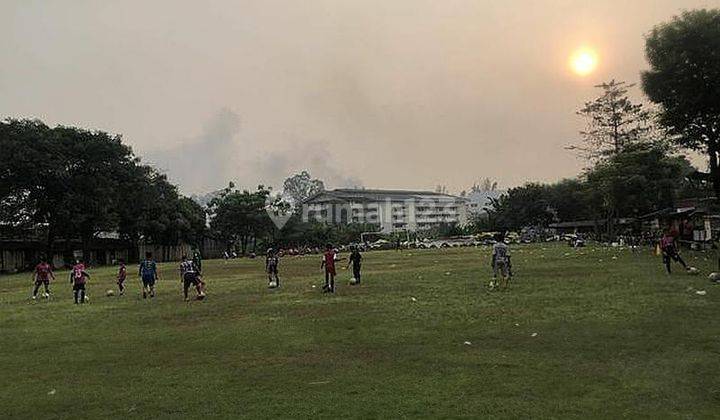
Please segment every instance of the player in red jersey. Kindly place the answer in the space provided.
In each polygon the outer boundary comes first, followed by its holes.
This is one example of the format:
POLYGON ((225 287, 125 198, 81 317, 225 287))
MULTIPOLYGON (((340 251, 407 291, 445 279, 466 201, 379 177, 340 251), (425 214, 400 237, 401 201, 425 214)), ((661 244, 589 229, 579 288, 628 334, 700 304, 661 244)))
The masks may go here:
POLYGON ((37 298, 37 294, 41 285, 43 285, 45 291, 43 296, 46 298, 49 298, 50 291, 49 290, 49 285, 50 279, 55 280, 54 274, 52 270, 52 266, 48 263, 46 258, 41 258, 40 263, 36 266, 33 274, 34 286, 32 297, 33 301, 37 298))
POLYGON ((124 259, 120 259, 119 262, 119 267, 117 279, 117 283, 119 290, 119 292, 120 296, 124 295, 125 287, 124 283, 126 279, 127 274, 127 270, 124 259))
POLYGON ((90 276, 85 270, 85 266, 79 259, 71 269, 70 276, 70 283, 73 284, 73 290, 74 300, 75 304, 81 303, 85 303, 86 287, 86 281, 90 276))
POLYGON ((323 287, 323 293, 335 293, 335 281, 336 271, 335 266, 336 254, 331 244, 327 244, 325 252, 323 256, 323 260, 321 264, 321 269, 325 269, 325 284, 323 287))

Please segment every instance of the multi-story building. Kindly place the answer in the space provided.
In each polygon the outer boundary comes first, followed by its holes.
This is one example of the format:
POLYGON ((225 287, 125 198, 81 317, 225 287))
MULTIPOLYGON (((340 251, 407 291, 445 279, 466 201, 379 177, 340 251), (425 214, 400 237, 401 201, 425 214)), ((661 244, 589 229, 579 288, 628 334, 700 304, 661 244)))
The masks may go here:
POLYGON ((447 194, 421 191, 354 189, 336 189, 322 192, 305 201, 303 208, 303 219, 338 224, 363 223, 378 225, 383 232, 406 230, 413 231, 427 229, 446 223, 463 225, 467 223, 467 203, 465 199, 447 194))

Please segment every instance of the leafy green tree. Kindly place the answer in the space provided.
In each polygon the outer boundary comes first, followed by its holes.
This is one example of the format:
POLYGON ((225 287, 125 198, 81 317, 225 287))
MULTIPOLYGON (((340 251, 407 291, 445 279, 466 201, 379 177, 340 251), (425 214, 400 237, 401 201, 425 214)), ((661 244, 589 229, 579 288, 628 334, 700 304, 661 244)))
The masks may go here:
POLYGON ((646 54, 651 69, 642 73, 643 89, 650 99, 661 106, 660 122, 675 136, 674 141, 683 147, 703 152, 707 155, 716 198, 720 196, 720 171, 718 167, 720 152, 720 9, 687 11, 667 22, 656 26, 646 39, 646 54))
POLYGON ((324 191, 325 188, 322 180, 312 178, 308 171, 302 171, 301 173, 293 175, 285 180, 283 186, 283 194, 291 199, 292 203, 291 204, 297 209, 301 206, 304 201, 318 193, 324 191))
POLYGON ((235 190, 232 182, 220 195, 212 200, 209 207, 210 215, 210 226, 217 234, 223 240, 231 247, 239 245, 242 253, 245 254, 251 244, 254 250, 258 239, 268 236, 274 227, 271 220, 266 211, 270 190, 261 185, 253 192, 235 190))
POLYGON ((177 188, 150 167, 141 165, 130 148, 122 143, 121 137, 101 132, 61 126, 50 128, 38 120, 5 120, 0 123, 0 165, 0 225, 6 233, 13 232, 26 235, 27 229, 45 233, 47 253, 54 252, 58 239, 81 240, 84 251, 101 232, 117 232, 124 239, 134 244, 141 240, 166 245, 176 245, 180 240, 197 241, 204 233, 204 212, 179 194, 177 188))
POLYGON ((115 229, 118 221, 115 209, 120 205, 120 198, 117 193, 120 180, 117 174, 124 172, 135 163, 131 148, 122 144, 120 137, 97 131, 93 132, 72 127, 59 126, 51 129, 38 120, 5 120, 0 125, 0 148, 4 151, 1 162, 3 169, 0 175, 0 206, 4 224, 17 227, 45 228, 48 253, 52 251, 57 238, 81 239, 84 249, 98 233, 115 229))
POLYGON ((0 226, 6 234, 18 234, 39 224, 48 223, 57 198, 61 195, 62 185, 56 175, 62 172, 63 164, 47 152, 51 149, 50 128, 38 120, 15 120, 9 119, 0 122, 0 193, 0 226))
POLYGON ((554 220, 561 222, 566 221, 587 220, 592 219, 595 215, 593 209, 592 192, 588 184, 579 179, 575 178, 573 179, 564 179, 556 183, 548 185, 548 205, 554 216, 554 220))
POLYGON ((550 204, 547 185, 535 183, 529 183, 520 187, 512 188, 497 199, 492 199, 488 211, 489 225, 495 230, 517 230, 526 226, 545 226, 553 220, 554 216, 550 204))
POLYGON ((612 80, 595 86, 602 90, 602 95, 592 101, 586 102, 583 108, 576 113, 587 120, 587 128, 580 132, 582 144, 570 146, 569 149, 577 151, 584 157, 591 160, 598 160, 619 153, 627 146, 648 140, 649 135, 653 133, 653 114, 641 104, 632 102, 628 96, 628 90, 634 86, 625 82, 612 80))
POLYGON ((627 148, 622 152, 599 164, 584 175, 591 194, 591 208, 596 209, 595 218, 606 220, 606 233, 611 238, 615 237, 614 220, 619 217, 635 217, 673 205, 678 194, 686 185, 686 177, 695 170, 684 157, 668 156, 666 147, 639 144, 627 148))

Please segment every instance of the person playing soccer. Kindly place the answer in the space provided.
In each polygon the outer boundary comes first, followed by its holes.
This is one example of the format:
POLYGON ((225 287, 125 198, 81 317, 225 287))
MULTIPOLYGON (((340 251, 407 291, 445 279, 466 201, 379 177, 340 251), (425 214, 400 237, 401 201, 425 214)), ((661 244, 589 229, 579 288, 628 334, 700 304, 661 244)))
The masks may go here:
POLYGON ((668 276, 671 274, 671 261, 673 260, 679 263, 687 270, 689 270, 689 268, 682 258, 680 256, 675 242, 675 238, 670 232, 666 232, 664 236, 660 239, 660 248, 662 255, 663 263, 666 268, 668 276))
POLYGON ((191 285, 195 287, 197 294, 197 299, 200 300, 204 299, 205 295, 202 286, 201 276, 198 268, 194 261, 188 260, 187 256, 183 255, 181 260, 180 269, 181 281, 183 284, 183 291, 185 302, 189 301, 188 291, 191 285))
POLYGON ((324 269, 325 273, 325 283, 323 287, 323 293, 335 293, 335 281, 336 271, 335 267, 336 253, 331 244, 327 244, 326 248, 321 265, 321 269, 325 268, 324 269))
POLYGON ((120 296, 124 295, 125 287, 124 283, 126 279, 127 274, 127 270, 124 259, 120 259, 119 262, 119 268, 117 278, 117 283, 119 290, 119 294, 120 296))
POLYGON ((84 304, 86 296, 86 282, 90 275, 86 271, 85 265, 79 260, 77 260, 75 265, 72 268, 70 272, 70 282, 73 286, 74 304, 84 304))
POLYGON ((195 251, 193 255, 193 256, 192 260, 195 265, 197 269, 199 274, 201 275, 202 271, 202 257, 200 252, 199 251, 195 251))
POLYGON ((147 298, 148 293, 152 299, 155 297, 155 284, 158 279, 157 268, 156 262, 152 258, 152 252, 146 252, 145 260, 142 261, 139 266, 139 275, 142 281, 143 287, 143 299, 147 298))
POLYGON ((280 287, 280 280, 278 274, 279 259, 278 252, 269 247, 266 254, 266 272, 268 276, 268 283, 270 287, 280 287), (274 282, 275 286, 271 286, 274 282))
POLYGON ((52 266, 48 263, 46 258, 43 257, 35 268, 35 270, 33 273, 34 287, 32 295, 32 299, 34 300, 37 298, 37 294, 41 285, 43 285, 45 290, 43 296, 48 299, 50 294, 49 287, 50 277, 53 281, 56 279, 52 270, 52 266))
POLYGON ((500 286, 504 282, 505 289, 507 288, 510 275, 509 257, 510 258, 509 248, 504 241, 504 235, 498 233, 495 237, 496 242, 493 246, 492 257, 493 279, 490 283, 490 288, 493 289, 500 286), (499 283, 497 279, 498 273, 500 273, 502 278, 499 283))
POLYGON ((361 280, 361 266, 362 256, 358 247, 353 245, 351 248, 351 252, 349 257, 348 266, 352 265, 353 277, 355 280, 354 284, 359 285, 361 280))

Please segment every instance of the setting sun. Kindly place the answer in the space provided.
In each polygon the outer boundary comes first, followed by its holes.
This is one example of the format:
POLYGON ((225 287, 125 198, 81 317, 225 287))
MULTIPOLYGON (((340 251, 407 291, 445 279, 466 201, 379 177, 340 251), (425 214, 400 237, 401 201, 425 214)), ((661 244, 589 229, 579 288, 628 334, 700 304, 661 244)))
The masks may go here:
POLYGON ((594 50, 587 48, 581 48, 573 53, 570 58, 570 65, 574 73, 583 76, 589 74, 596 68, 598 61, 598 56, 594 50))

